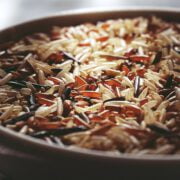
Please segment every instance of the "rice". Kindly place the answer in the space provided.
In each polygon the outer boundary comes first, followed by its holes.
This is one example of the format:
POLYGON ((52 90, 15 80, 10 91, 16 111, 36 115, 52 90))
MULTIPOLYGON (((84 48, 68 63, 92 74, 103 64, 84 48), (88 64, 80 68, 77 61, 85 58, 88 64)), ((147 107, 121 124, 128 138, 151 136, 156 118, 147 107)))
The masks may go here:
POLYGON ((55 144, 61 147, 76 147, 114 152, 129 153, 140 155, 147 154, 175 154, 180 152, 180 121, 179 117, 180 106, 179 67, 180 59, 180 33, 179 24, 167 22, 157 17, 153 16, 148 18, 141 17, 110 20, 94 24, 86 23, 75 26, 65 27, 53 26, 49 32, 42 32, 29 35, 15 42, 8 47, 0 50, 0 124, 5 127, 26 135, 41 139, 50 144, 55 144))

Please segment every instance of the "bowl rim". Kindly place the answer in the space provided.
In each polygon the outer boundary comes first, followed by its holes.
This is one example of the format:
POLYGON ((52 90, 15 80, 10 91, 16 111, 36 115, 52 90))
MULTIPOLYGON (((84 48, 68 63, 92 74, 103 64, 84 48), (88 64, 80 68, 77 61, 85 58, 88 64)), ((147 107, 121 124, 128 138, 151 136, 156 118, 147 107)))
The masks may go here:
MULTIPOLYGON (((173 155, 163 155, 155 154, 157 155, 149 154, 140 155, 132 154, 115 154, 103 151, 92 150, 81 148, 75 148, 71 149, 67 147, 60 147, 56 145, 46 143, 45 141, 30 137, 31 136, 21 134, 19 133, 4 127, 0 125, 0 134, 4 138, 6 138, 14 142, 15 140, 15 143, 24 144, 28 147, 33 147, 37 149, 40 148, 47 152, 51 151, 57 154, 59 153, 68 155, 69 156, 74 156, 86 158, 94 158, 94 159, 98 158, 106 160, 120 161, 125 160, 133 161, 137 161, 137 160, 141 162, 148 161, 146 160, 153 162, 166 162, 164 161, 173 162, 180 162, 180 155, 177 154, 173 155)), ((152 12, 156 13, 157 12, 180 13, 180 8, 158 7, 138 7, 134 6, 136 7, 126 7, 118 8, 120 7, 110 8, 88 8, 77 10, 68 10, 57 13, 50 15, 45 16, 22 22, 0 30, 0 34, 13 28, 17 28, 25 25, 44 20, 47 20, 60 17, 77 15, 81 15, 95 13, 99 13, 124 12, 152 12)))
POLYGON ((124 6, 122 7, 112 7, 106 8, 108 7, 94 8, 87 8, 68 10, 64 10, 59 12, 51 13, 47 14, 47 15, 34 18, 26 20, 21 21, 15 24, 9 25, 8 26, 1 29, 0 28, 0 33, 1 33, 10 29, 25 25, 26 24, 28 24, 36 22, 43 20, 46 20, 58 17, 77 15, 81 15, 93 13, 101 13, 120 12, 118 11, 125 12, 129 12, 127 11, 136 12, 152 12, 156 13, 161 12, 176 13, 180 13, 180 7, 170 7, 164 6, 160 7, 154 6, 141 6, 143 7, 135 6, 124 6))

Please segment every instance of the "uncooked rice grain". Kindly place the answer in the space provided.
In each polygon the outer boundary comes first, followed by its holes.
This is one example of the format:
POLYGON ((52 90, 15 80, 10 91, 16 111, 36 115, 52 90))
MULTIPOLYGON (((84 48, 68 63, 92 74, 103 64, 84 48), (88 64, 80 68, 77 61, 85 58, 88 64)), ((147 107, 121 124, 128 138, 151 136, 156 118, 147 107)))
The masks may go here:
POLYGON ((73 148, 81 148, 92 149, 117 153, 128 153, 140 155, 147 154, 178 154, 180 151, 180 120, 179 116, 180 108, 180 88, 179 84, 180 80, 180 24, 173 22, 167 22, 157 17, 153 16, 147 18, 141 17, 101 21, 94 24, 90 23, 86 23, 75 26, 63 27, 56 26, 52 27, 50 31, 37 33, 26 36, 11 44, 6 48, 0 50, 0 124, 5 127, 23 134, 38 138, 43 140, 50 144, 55 144, 60 147, 73 148))

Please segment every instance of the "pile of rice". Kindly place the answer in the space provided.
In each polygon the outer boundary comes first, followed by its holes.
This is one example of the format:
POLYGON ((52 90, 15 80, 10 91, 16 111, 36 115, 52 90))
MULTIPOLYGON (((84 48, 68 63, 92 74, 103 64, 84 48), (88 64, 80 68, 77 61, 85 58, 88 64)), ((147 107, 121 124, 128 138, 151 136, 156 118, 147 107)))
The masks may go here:
POLYGON ((180 79, 180 24, 166 22, 156 17, 138 17, 131 19, 123 19, 109 20, 95 24, 88 23, 67 27, 52 27, 50 31, 45 33, 40 32, 27 36, 5 48, 1 48, 0 53, 0 124, 5 127, 11 129, 20 133, 45 140, 48 144, 55 144, 60 147, 65 146, 68 148, 77 147, 122 153, 143 154, 175 154, 180 153, 180 120, 179 116, 180 106, 180 89, 179 85, 180 79))

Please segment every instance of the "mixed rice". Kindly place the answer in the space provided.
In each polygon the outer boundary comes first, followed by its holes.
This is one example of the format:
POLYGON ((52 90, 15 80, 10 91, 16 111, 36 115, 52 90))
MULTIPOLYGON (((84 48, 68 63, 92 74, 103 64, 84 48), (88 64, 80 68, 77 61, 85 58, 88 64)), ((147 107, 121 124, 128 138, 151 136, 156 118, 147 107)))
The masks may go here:
POLYGON ((175 154, 180 153, 180 120, 179 116, 180 104, 180 89, 179 85, 180 79, 180 24, 166 22, 156 17, 138 17, 131 19, 125 19, 109 20, 95 24, 87 23, 75 26, 65 27, 52 27, 51 30, 45 33, 37 33, 27 36, 5 48, 1 48, 0 53, 0 124, 5 127, 26 135, 42 139, 51 144, 55 144, 69 148, 73 147, 77 147, 123 153, 132 153, 140 155, 145 154, 175 154))

